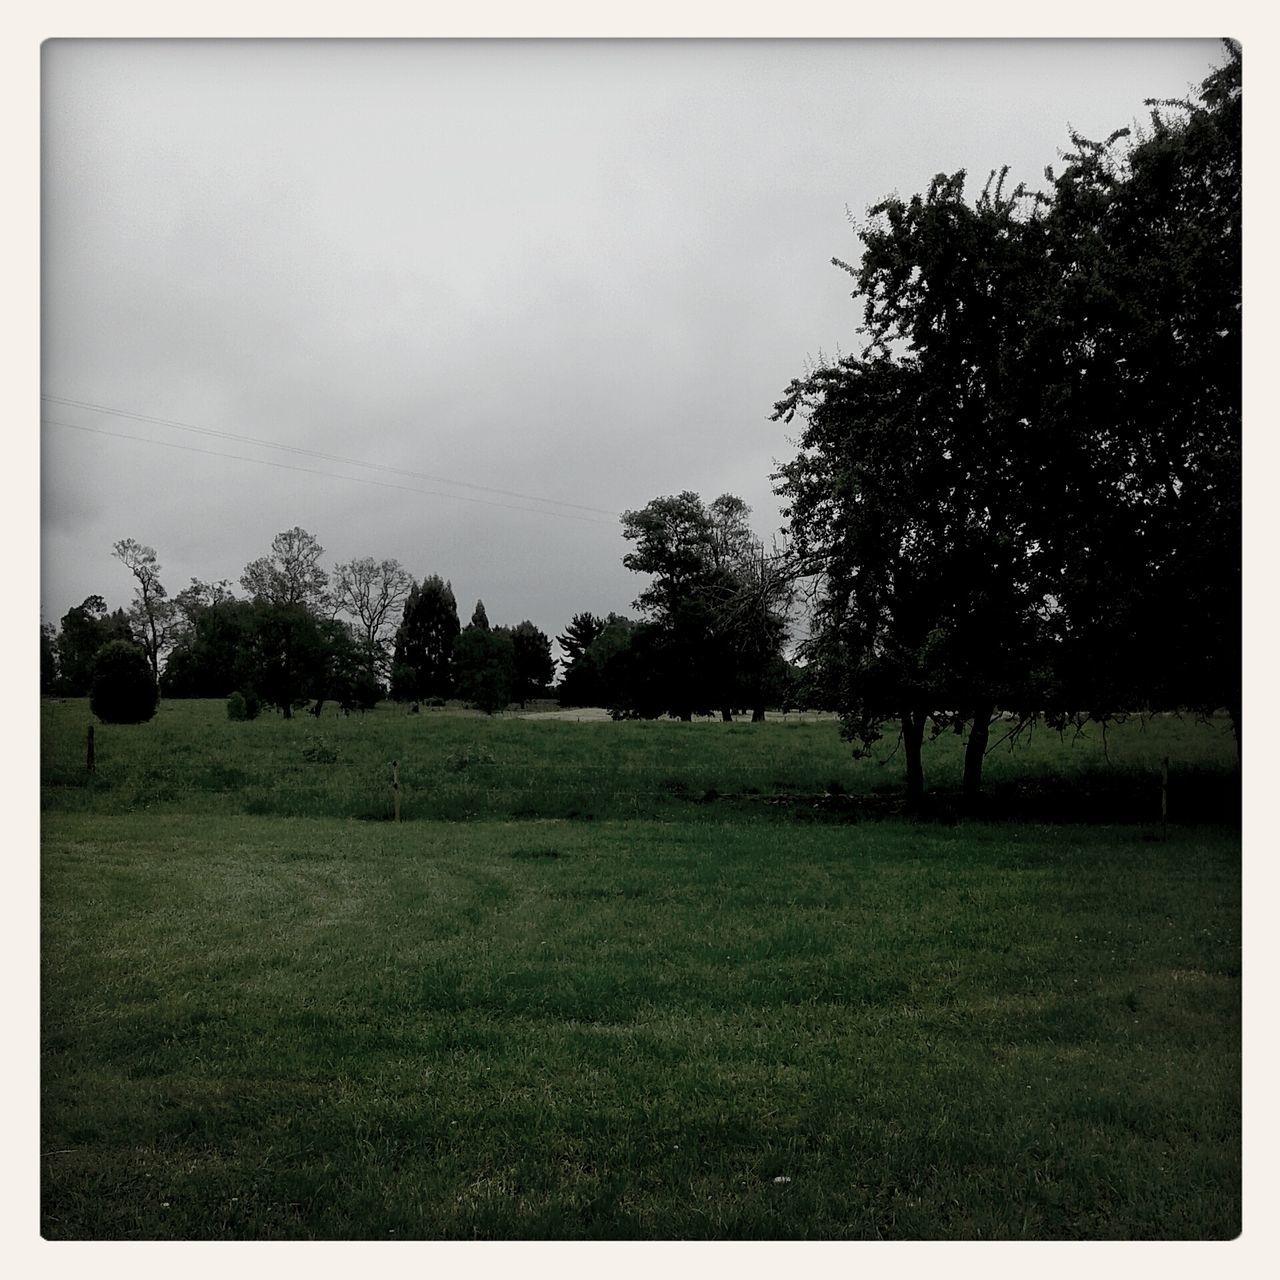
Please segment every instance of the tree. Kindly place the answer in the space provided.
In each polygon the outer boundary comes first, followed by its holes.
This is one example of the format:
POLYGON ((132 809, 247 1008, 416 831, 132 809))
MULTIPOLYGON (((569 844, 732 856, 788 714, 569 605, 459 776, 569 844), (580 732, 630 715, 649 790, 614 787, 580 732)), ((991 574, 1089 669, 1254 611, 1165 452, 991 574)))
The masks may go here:
POLYGON ((371 556, 334 566, 333 597, 335 608, 353 621, 366 643, 384 653, 395 626, 395 616, 405 603, 414 584, 410 575, 396 559, 375 560, 371 556))
POLYGON ((576 614, 563 635, 556 637, 562 648, 569 656, 557 690, 558 701, 562 707, 603 706, 618 704, 617 692, 606 680, 606 666, 609 658, 628 643, 634 623, 625 616, 611 612, 603 619, 588 613, 576 614))
POLYGON ((563 635, 555 637, 566 657, 565 666, 569 668, 582 657, 592 642, 605 629, 605 621, 588 612, 574 614, 563 635))
POLYGON ((175 642, 186 639, 194 628, 198 615, 205 609, 231 601, 235 599, 228 579, 208 583, 193 577, 189 585, 173 597, 175 616, 171 635, 175 642))
POLYGON ((543 695, 554 676, 555 664, 551 655, 551 643, 549 638, 528 619, 508 631, 513 645, 513 696, 523 708, 527 699, 543 695))
POLYGON ((58 675, 56 644, 56 631, 50 623, 41 623, 40 630, 40 691, 44 696, 57 693, 58 675))
POLYGON ((514 679, 514 648, 511 636, 507 632, 471 624, 458 637, 454 647, 454 664, 458 696, 490 715, 506 707, 512 699, 514 679))
POLYGON ((763 549, 747 523, 749 508, 737 497, 725 493, 706 506, 697 494, 687 491, 678 495, 656 498, 640 510, 623 513, 624 537, 636 546, 622 558, 626 568, 651 575, 652 580, 635 602, 662 635, 648 637, 637 651, 661 660, 667 682, 669 711, 687 721, 694 712, 718 706, 727 720, 732 706, 745 692, 753 699, 763 688, 761 673, 780 651, 787 630, 780 597, 772 593, 782 580, 764 570, 763 549))
POLYGON ((453 689, 452 660, 454 645, 460 630, 456 601, 450 583, 432 574, 419 585, 413 585, 408 593, 401 622, 396 632, 392 668, 391 695, 398 700, 419 700, 430 697, 447 698, 453 689))
POLYGON ((1044 378, 1043 419, 1058 446, 1055 469, 1071 487, 1071 498, 1043 536, 1061 574, 1057 592, 1062 623, 1061 687, 1063 701, 1101 718, 1136 707, 1231 711, 1239 745, 1241 699, 1240 456, 1241 384, 1241 61, 1239 48, 1228 43, 1226 63, 1208 75, 1192 101, 1152 103, 1150 128, 1131 138, 1124 129, 1100 144, 1072 135, 1074 149, 1057 179, 1047 227, 1058 272, 1051 330, 1059 358, 1044 378))
POLYGON ((470 621, 469 626, 483 630, 488 630, 490 626, 484 606, 483 601, 478 599, 470 621))
POLYGON ((240 579, 241 585, 254 601, 289 609, 303 608, 321 617, 332 609, 332 601, 328 591, 329 576, 319 563, 325 550, 312 535, 299 526, 275 535, 270 556, 260 558, 247 565, 240 579))
POLYGON ((135 599, 128 612, 134 633, 139 639, 152 672, 153 680, 158 687, 161 655, 169 638, 175 610, 159 577, 161 569, 154 549, 129 538, 113 543, 113 555, 127 567, 137 580, 135 599))
POLYGON ((158 689, 148 658, 140 647, 130 642, 115 639, 104 645, 95 657, 90 704, 92 712, 105 723, 134 724, 148 721, 154 716, 158 703, 158 689))
POLYGON ((93 678, 93 664, 99 650, 112 640, 134 641, 129 622, 122 608, 108 614, 106 604, 101 596, 92 595, 63 615, 54 648, 58 671, 58 692, 64 696, 84 696, 89 694, 93 678))
POLYGON ((1045 710, 1058 720, 1083 708, 1098 718, 1145 705, 1207 705, 1238 695, 1238 170, 1239 58, 1209 80, 1176 125, 1155 113, 1152 134, 1123 156, 1113 150, 1124 131, 1097 145, 1079 138, 1051 198, 1003 191, 1003 174, 970 206, 962 173, 936 178, 925 195, 880 203, 861 232, 865 252, 852 273, 863 298, 865 350, 794 381, 774 416, 806 420, 798 457, 777 476, 800 564, 820 584, 816 624, 805 656, 841 714, 843 732, 866 751, 891 713, 902 725, 911 801, 923 790, 919 748, 926 725, 969 731, 963 780, 966 800, 976 799, 992 712, 999 706, 1025 719, 1045 710))
POLYGON ((168 698, 224 698, 237 689, 247 696, 254 688, 255 672, 253 658, 258 649, 254 636, 262 607, 226 596, 217 599, 189 588, 175 598, 184 619, 178 638, 169 652, 161 678, 161 693, 168 698), (196 598, 210 599, 209 603, 197 606, 196 598))

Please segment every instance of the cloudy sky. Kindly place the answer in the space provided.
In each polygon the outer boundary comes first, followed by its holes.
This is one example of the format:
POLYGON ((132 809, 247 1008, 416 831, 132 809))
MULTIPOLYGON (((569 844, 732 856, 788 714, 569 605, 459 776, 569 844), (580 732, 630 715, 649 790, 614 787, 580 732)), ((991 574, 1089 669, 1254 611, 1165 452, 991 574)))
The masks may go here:
POLYGON ((626 611, 642 584, 623 568, 619 512, 681 489, 742 495, 766 539, 780 523, 768 478, 774 460, 789 457, 788 429, 769 420, 773 402, 812 357, 858 347, 851 280, 829 262, 859 253, 850 219, 887 194, 920 191, 936 172, 966 168, 975 192, 994 166, 1035 185, 1075 131, 1094 138, 1145 117, 1143 98, 1184 96, 1220 58, 1215 41, 147 41, 48 41, 43 47, 42 618, 51 622, 92 592, 125 605, 133 580, 110 555, 113 541, 129 536, 156 547, 171 592, 195 578, 235 580, 280 530, 299 524, 318 537, 331 563, 369 554, 452 579, 464 623, 480 597, 493 623, 530 619, 552 636, 578 611, 626 611))

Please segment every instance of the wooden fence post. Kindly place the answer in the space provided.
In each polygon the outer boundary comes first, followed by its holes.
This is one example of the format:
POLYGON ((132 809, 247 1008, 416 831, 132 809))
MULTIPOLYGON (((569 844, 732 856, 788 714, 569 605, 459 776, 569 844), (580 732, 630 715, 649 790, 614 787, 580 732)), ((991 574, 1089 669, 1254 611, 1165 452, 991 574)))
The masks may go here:
POLYGON ((392 785, 394 809, 394 822, 400 823, 400 786, 398 760, 392 762, 392 785))
POLYGON ((95 731, 94 726, 91 722, 88 727, 87 736, 87 746, 86 765, 89 772, 96 772, 95 757, 95 731))

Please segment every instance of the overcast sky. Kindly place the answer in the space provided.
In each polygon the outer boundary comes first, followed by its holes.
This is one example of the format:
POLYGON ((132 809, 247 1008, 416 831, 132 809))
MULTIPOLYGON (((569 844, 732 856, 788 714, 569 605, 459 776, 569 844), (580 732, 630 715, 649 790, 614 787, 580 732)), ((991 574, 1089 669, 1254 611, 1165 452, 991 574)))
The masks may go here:
POLYGON ((553 637, 576 611, 627 611, 642 582, 623 569, 619 512, 682 489, 743 496, 766 540, 780 523, 768 473, 793 450, 771 407, 809 358, 857 348, 858 307, 832 257, 858 257, 850 220, 886 194, 921 191, 936 172, 966 168, 975 194, 991 169, 1009 163, 1012 179, 1038 185, 1074 130, 1093 138, 1145 118, 1144 97, 1182 97, 1222 58, 1213 41, 48 41, 43 47, 43 390, 46 396, 42 434, 42 618, 52 622, 93 592, 123 606, 134 584, 110 546, 124 536, 155 546, 171 593, 195 578, 235 580, 280 530, 301 524, 324 544, 327 564, 369 554, 452 580, 464 624, 479 597, 494 624, 530 619, 553 637))

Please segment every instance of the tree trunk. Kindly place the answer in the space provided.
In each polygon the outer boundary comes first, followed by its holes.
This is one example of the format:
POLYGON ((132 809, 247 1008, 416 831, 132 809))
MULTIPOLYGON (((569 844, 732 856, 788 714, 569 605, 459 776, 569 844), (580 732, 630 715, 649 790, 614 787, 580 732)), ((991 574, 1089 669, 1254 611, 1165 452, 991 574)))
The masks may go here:
POLYGON ((758 706, 753 709, 751 721, 753 724, 765 721, 765 710, 763 706, 758 706))
POLYGON ((326 698, 322 695, 317 700, 314 707, 311 709, 311 713, 319 720, 326 698))
POLYGON ((692 711, 681 711, 679 714, 679 718, 681 722, 689 723, 692 719, 692 711))
POLYGON ((983 763, 989 739, 990 723, 994 708, 990 703, 979 705, 975 710, 973 722, 966 746, 963 771, 963 805, 966 812, 972 812, 980 800, 983 763))
POLYGON ((728 708, 723 708, 721 712, 722 722, 727 723, 733 723, 733 716, 732 711, 728 708))
POLYGON ((922 805, 924 793, 924 777, 921 754, 926 715, 922 712, 906 712, 900 717, 906 767, 906 807, 908 812, 917 812, 922 805))

